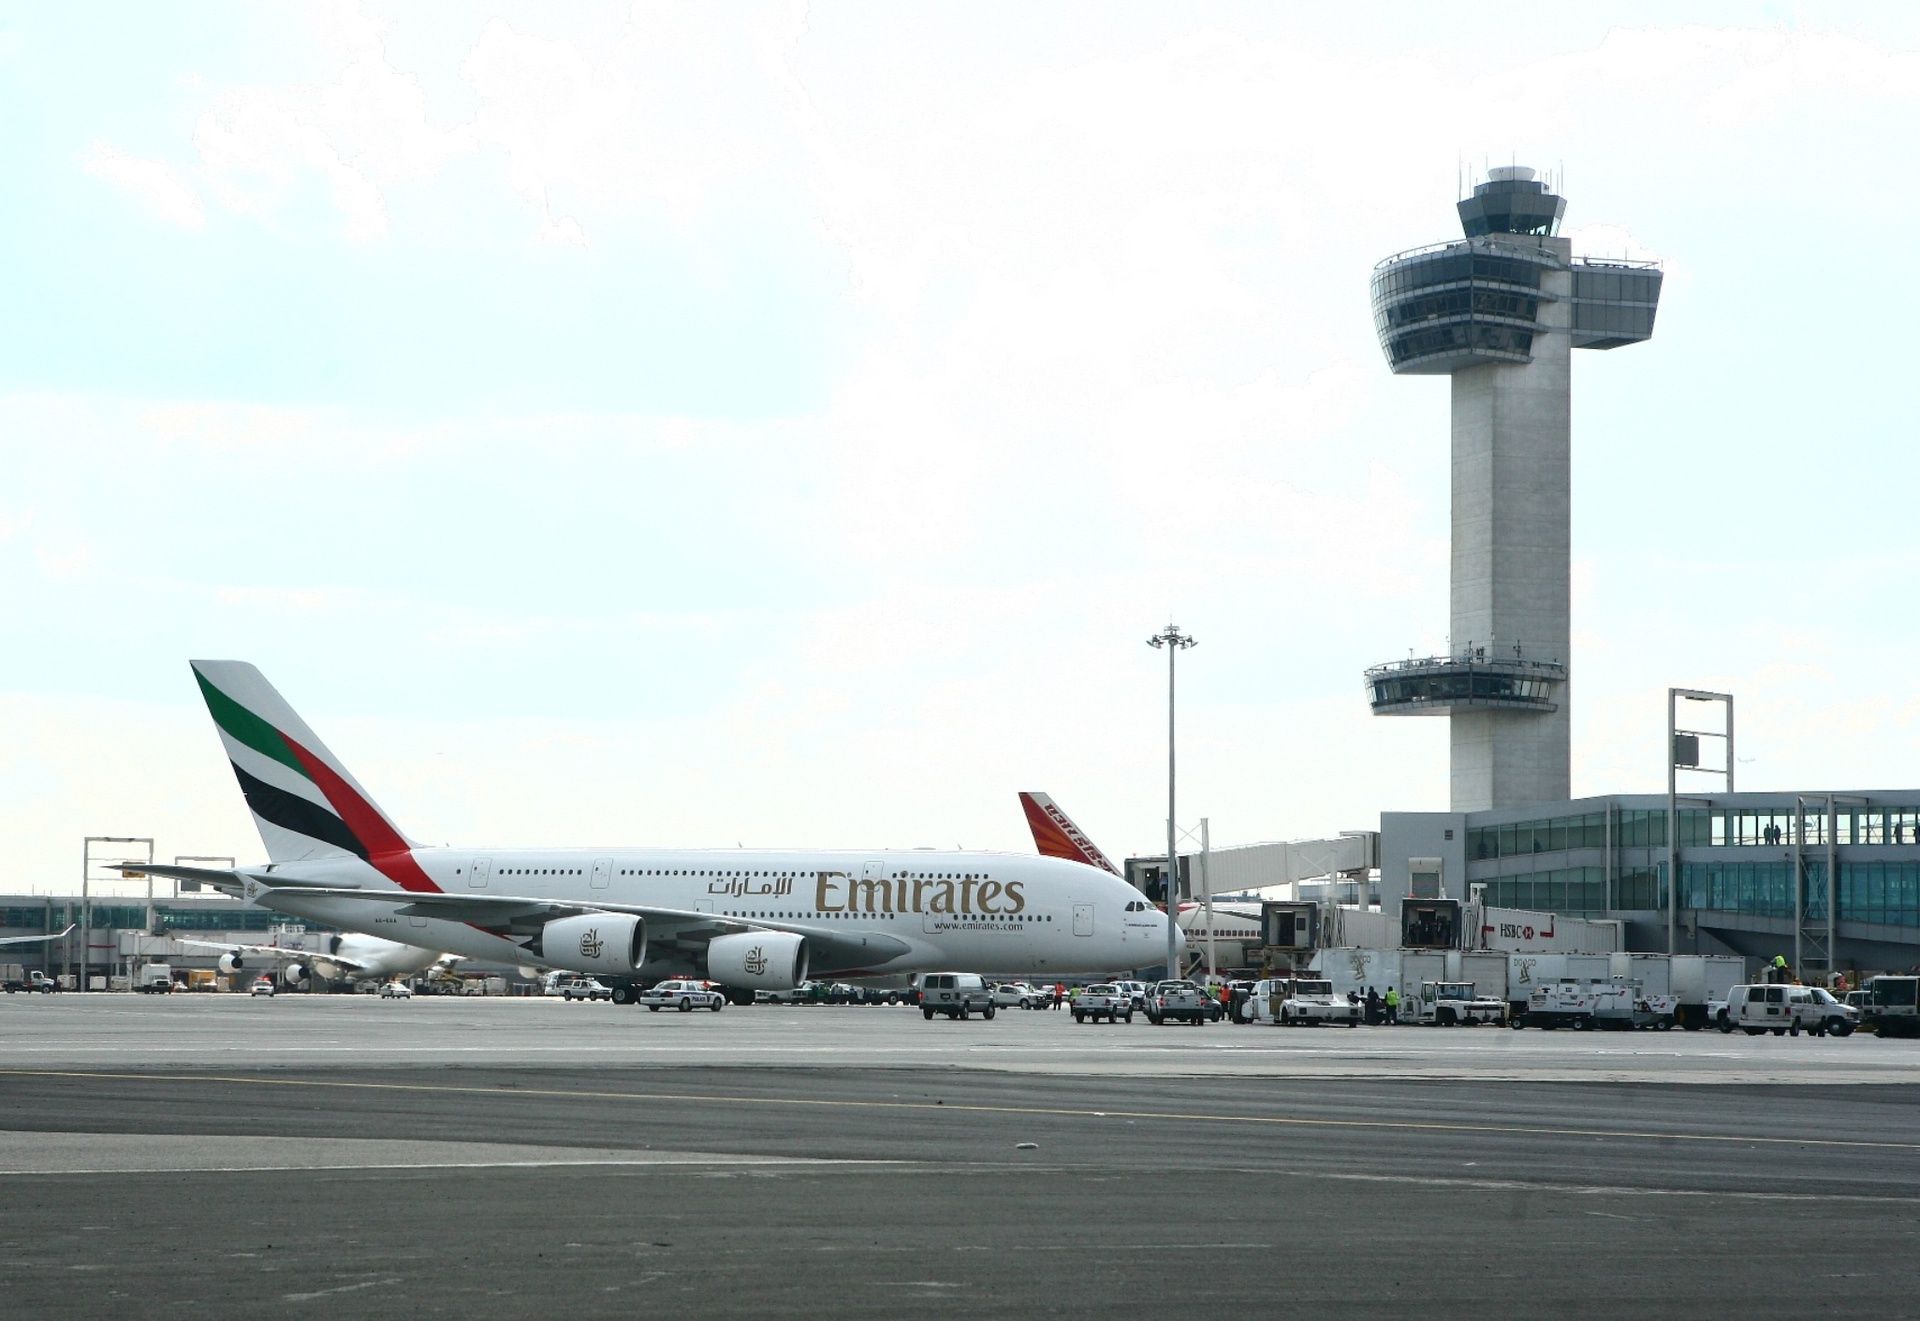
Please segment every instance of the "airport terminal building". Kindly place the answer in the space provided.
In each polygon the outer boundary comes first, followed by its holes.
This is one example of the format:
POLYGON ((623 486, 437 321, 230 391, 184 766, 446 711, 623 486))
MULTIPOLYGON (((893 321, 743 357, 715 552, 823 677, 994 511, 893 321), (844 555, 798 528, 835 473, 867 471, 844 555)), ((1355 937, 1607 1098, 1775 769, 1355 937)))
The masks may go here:
POLYGON ((1845 970, 1898 971, 1920 964, 1920 790, 1863 792, 1692 794, 1674 812, 1670 858, 1668 803, 1665 794, 1605 796, 1474 812, 1389 812, 1382 815, 1379 847, 1383 904, 1396 908, 1404 897, 1480 898, 1486 905, 1622 920, 1630 950, 1668 951, 1670 911, 1675 952, 1739 954, 1760 960, 1782 954, 1808 974, 1845 970), (1679 873, 1678 893, 1668 893, 1671 871, 1679 873))

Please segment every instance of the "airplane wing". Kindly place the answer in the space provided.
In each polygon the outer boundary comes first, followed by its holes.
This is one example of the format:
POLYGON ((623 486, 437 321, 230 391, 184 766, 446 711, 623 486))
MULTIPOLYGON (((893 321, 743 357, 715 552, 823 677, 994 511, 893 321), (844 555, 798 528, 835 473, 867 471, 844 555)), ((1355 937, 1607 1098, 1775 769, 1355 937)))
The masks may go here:
POLYGON ((75 924, 70 924, 68 928, 60 932, 47 935, 19 937, 0 939, 0 946, 9 946, 49 942, 63 938, 75 929, 75 924))
POLYGON ((527 897, 313 887, 302 885, 299 892, 321 898, 341 898, 390 903, 397 915, 459 921, 507 938, 532 939, 551 920, 597 914, 636 915, 648 924, 649 942, 704 951, 705 943, 718 936, 759 931, 796 934, 807 937, 825 966, 863 966, 906 952, 907 944, 869 933, 853 939, 809 924, 757 920, 716 913, 620 903, 527 897), (876 948, 876 944, 898 944, 898 949, 876 948))
POLYGON ((270 876, 268 872, 200 868, 170 865, 125 862, 110 865, 124 876, 153 876, 170 879, 195 881, 212 887, 233 897, 243 897, 248 881, 289 888, 309 884, 270 876))
POLYGON ((319 951, 302 950, 281 946, 216 942, 179 936, 169 932, 166 937, 180 944, 231 953, 257 954, 306 962, 325 962, 353 972, 366 971, 366 965, 353 959, 319 951))

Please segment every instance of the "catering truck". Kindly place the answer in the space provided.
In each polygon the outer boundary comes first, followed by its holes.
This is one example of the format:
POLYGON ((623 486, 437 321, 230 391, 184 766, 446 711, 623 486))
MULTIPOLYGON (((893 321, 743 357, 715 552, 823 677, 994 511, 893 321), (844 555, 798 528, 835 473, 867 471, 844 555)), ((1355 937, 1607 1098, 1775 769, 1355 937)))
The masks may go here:
POLYGON ((1597 1029, 1671 1028, 1674 1021, 1674 1002, 1671 996, 1649 995, 1641 985, 1625 981, 1577 981, 1569 979, 1535 986, 1529 991, 1527 1007, 1520 1015, 1508 1018, 1512 1028, 1535 1026, 1550 1030, 1561 1025, 1579 1030, 1597 1029))

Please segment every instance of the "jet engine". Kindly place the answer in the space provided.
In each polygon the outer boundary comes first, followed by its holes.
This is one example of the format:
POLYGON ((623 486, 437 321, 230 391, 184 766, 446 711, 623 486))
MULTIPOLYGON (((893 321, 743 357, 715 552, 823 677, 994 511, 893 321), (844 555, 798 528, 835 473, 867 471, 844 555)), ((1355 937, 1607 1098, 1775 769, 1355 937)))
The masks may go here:
POLYGON ((224 954, 219 958, 217 966, 221 974, 228 976, 232 976, 242 971, 246 966, 243 957, 237 952, 229 952, 224 954))
POLYGON ((282 970, 282 979, 286 985, 294 987, 305 985, 309 975, 309 966, 301 962, 296 961, 288 964, 282 970))
POLYGON ((545 923, 542 931, 540 945, 543 959, 555 967, 586 973, 605 973, 627 977, 643 966, 646 950, 646 929, 644 921, 634 914, 594 913, 545 923))
POLYGON ((809 961, 806 939, 798 934, 774 932, 750 932, 717 937, 710 941, 707 950, 707 977, 728 987, 761 990, 790 989, 807 979, 809 961))

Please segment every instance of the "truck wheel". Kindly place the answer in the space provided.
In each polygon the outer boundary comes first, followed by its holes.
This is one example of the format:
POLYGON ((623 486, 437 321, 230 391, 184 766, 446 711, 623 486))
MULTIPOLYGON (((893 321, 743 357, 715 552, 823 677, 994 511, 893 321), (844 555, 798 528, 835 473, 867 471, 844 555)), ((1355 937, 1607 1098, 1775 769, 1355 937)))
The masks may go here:
POLYGON ((1074 1020, 1077 1024, 1084 1025, 1086 1019, 1086 1015, 1080 1011, 1076 1010, 1073 1015, 1074 1020))
POLYGON ((1454 1011, 1450 1009, 1442 1009, 1436 1016, 1438 1026, 1451 1027, 1457 1025, 1457 1017, 1454 1011))
POLYGON ((996 1007, 990 1004, 982 1010, 982 1015, 983 1019, 990 1021, 995 1017, 996 1011, 996 1007))
POLYGON ((1854 1030, 1854 1025, 1843 1020, 1836 1020, 1829 1027, 1829 1033, 1833 1036, 1841 1038, 1849 1036, 1854 1030))
POLYGON ((1523 1019, 1519 1016, 1514 1016, 1509 1021, 1509 1026, 1516 1031, 1522 1029, 1525 1025, 1523 1019))
POLYGON ((658 1012, 660 1006, 653 1004, 647 1006, 649 1012, 658 1012))
POLYGON ((934 1010, 930 1007, 923 1007, 923 1014, 925 1021, 932 1021, 934 1017, 934 1010))
POLYGON ((1131 1009, 1124 1014, 1124 1021, 1130 1025, 1133 1019, 1133 1014, 1131 1009))
POLYGON ((1779 1027, 1773 1027, 1771 1033, 1777 1037, 1784 1036, 1786 1033, 1786 1029, 1779 1027))

